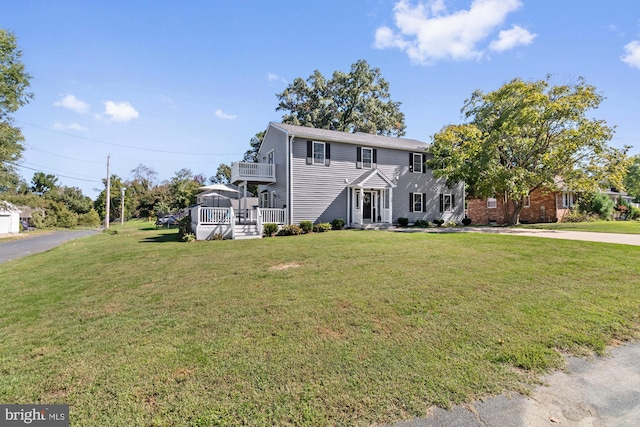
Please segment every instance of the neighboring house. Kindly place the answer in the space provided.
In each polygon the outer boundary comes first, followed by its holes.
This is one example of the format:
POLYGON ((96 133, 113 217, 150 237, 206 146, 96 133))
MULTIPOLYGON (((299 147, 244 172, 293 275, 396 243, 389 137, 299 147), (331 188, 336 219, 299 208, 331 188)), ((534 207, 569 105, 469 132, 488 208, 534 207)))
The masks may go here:
POLYGON ((20 221, 24 221, 27 225, 34 226, 33 219, 33 213, 37 212, 41 213, 44 219, 45 212, 43 208, 33 208, 29 206, 18 206, 20 213, 20 221))
POLYGON ((0 201, 0 234, 15 234, 19 233, 20 229, 20 216, 19 209, 15 206, 10 203, 4 201, 0 201))
POLYGON ((409 222, 439 219, 458 222, 464 218, 464 187, 462 182, 449 189, 443 180, 435 179, 431 171, 425 167, 427 143, 415 140, 382 136, 364 133, 349 133, 275 123, 270 123, 258 153, 258 163, 239 162, 232 164, 232 182, 238 185, 241 199, 239 209, 246 230, 237 234, 238 226, 232 227, 233 216, 223 212, 211 211, 207 215, 204 207, 191 212, 198 239, 211 238, 212 233, 234 238, 247 237, 247 226, 254 222, 256 226, 250 237, 260 237, 262 223, 298 224, 305 219, 317 223, 344 219, 347 227, 368 228, 387 227, 398 222, 399 217, 409 218, 409 222), (258 184, 258 208, 253 210, 243 196, 248 184, 258 184))
POLYGON ((626 201, 628 203, 633 206, 637 205, 633 203, 634 197, 630 196, 626 192, 622 191, 618 191, 617 189, 612 187, 601 191, 607 195, 610 199, 616 203, 616 205, 620 204, 622 200, 626 201))
MULTIPOLYGON (((520 223, 559 222, 568 213, 577 201, 576 193, 568 191, 557 191, 553 192, 540 190, 535 190, 525 199, 525 203, 520 212, 520 223)), ((474 224, 504 224, 508 222, 508 218, 504 218, 504 198, 500 197, 480 199, 467 199, 467 215, 474 224)))

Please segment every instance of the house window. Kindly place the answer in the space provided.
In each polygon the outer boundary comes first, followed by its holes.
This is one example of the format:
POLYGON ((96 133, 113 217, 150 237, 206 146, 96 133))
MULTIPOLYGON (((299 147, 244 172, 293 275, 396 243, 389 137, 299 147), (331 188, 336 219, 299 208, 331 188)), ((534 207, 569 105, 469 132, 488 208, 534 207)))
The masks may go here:
POLYGON ((261 192, 259 203, 261 208, 267 208, 269 207, 268 202, 268 194, 267 192, 263 192, 262 194, 261 192))
POLYGON ((442 200, 443 200, 442 212, 452 212, 453 209, 452 196, 451 194, 443 194, 442 200))
POLYGON ((266 159, 268 164, 273 164, 274 162, 274 150, 271 150, 267 155, 267 159, 266 159))
POLYGON ((570 208, 574 205, 573 193, 569 192, 564 192, 562 193, 563 207, 566 208, 570 208))
POLYGON ((497 208, 497 199, 495 198, 488 198, 487 201, 487 208, 494 209, 492 208, 497 208))
POLYGON ((423 194, 421 193, 413 193, 413 211, 416 212, 422 212, 423 200, 423 194))
POLYGON ((422 173, 423 162, 423 158, 422 154, 417 153, 413 153, 412 160, 412 168, 414 173, 422 173))
POLYGON ((314 140, 313 145, 313 164, 320 164, 324 165, 325 163, 325 144, 321 142, 315 142, 314 140))
POLYGON ((366 169, 370 169, 372 168, 373 158, 373 150, 370 148, 362 148, 362 167, 366 169))
POLYGON ((524 203, 523 207, 525 208, 529 208, 530 206, 530 197, 528 194, 524 199, 524 203))

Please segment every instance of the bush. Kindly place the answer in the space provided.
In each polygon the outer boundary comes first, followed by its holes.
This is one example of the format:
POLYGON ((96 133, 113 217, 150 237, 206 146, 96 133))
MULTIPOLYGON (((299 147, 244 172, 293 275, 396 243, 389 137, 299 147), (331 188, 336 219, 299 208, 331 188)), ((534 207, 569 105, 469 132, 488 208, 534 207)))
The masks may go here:
POLYGON ((332 225, 329 223, 320 223, 315 225, 314 224, 313 231, 316 232, 326 232, 331 230, 332 229, 332 225))
POLYGON ((442 219, 434 219, 433 222, 435 225, 439 227, 443 225, 445 221, 442 219))
POLYGON ((595 214, 600 218, 605 220, 610 218, 613 212, 615 204, 606 194, 601 193, 594 193, 588 196, 581 202, 579 206, 582 213, 591 214, 595 214))
POLYGON ((191 233, 187 233, 182 236, 181 240, 185 242, 192 242, 196 240, 196 238, 195 234, 191 233))
MULTIPOLYGON (((189 214, 178 221, 179 230, 178 233, 179 239, 183 241, 188 241, 190 240, 185 240, 185 236, 189 234, 193 234, 193 231, 191 227, 191 218, 189 214)), ((194 235, 194 239, 195 241, 195 237, 194 235)))
POLYGON ((470 218, 466 217, 462 220, 462 224, 465 226, 467 226, 471 225, 472 220, 470 218))
POLYGON ((263 225, 263 234, 267 237, 272 237, 277 231, 278 233, 278 225, 274 223, 266 223, 264 224, 263 225))
POLYGON ((398 225, 401 227, 407 227, 409 223, 409 219, 404 217, 399 217, 398 220, 398 225))
POLYGON ((300 227, 303 231, 305 233, 310 233, 313 229, 313 223, 314 222, 305 220, 300 222, 300 227))
POLYGON ((414 226, 416 227, 425 228, 429 227, 429 222, 426 220, 421 220, 419 219, 415 221, 414 226))
POLYGON ((635 220, 640 219, 640 210, 639 208, 631 207, 627 216, 627 219, 630 220, 635 220))
POLYGON ((290 225, 286 225, 281 228, 276 235, 281 236, 301 235, 303 232, 302 228, 297 225, 294 224, 290 225))
POLYGON ((78 225, 85 226, 96 227, 100 225, 101 221, 98 213, 92 208, 88 213, 82 214, 78 216, 78 225))
POLYGON ((572 210, 562 218, 562 222, 566 223, 589 222, 594 222, 599 218, 595 215, 573 209, 575 210, 572 210))
POLYGON ((344 219, 334 219, 331 223, 333 231, 334 230, 339 230, 343 228, 345 224, 345 223, 344 219))

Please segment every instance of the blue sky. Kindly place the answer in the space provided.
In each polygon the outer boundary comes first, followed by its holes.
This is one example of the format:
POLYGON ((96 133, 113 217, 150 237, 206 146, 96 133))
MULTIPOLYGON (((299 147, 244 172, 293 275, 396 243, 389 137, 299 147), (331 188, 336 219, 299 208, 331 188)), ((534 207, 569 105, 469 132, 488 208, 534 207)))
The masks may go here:
POLYGON ((636 0, 604 2, 577 0, 431 0, 217 1, 24 1, 3 2, 0 27, 15 32, 36 98, 14 115, 26 138, 21 174, 29 182, 35 170, 56 174, 63 185, 78 187, 94 199, 106 173, 106 156, 111 154, 111 172, 129 179, 131 170, 141 163, 155 170, 163 181, 184 167, 211 177, 219 164, 240 160, 253 135, 281 117, 275 96, 297 77, 307 78, 317 69, 328 77, 336 70, 346 71, 359 59, 366 59, 390 84, 391 99, 401 102, 407 128, 406 137, 427 141, 446 124, 461 123, 460 108, 474 90, 492 91, 515 77, 536 81, 550 73, 557 84, 572 83, 581 75, 600 90, 607 99, 592 115, 617 128, 612 146, 632 145, 631 154, 640 153, 640 108, 640 3, 636 0))

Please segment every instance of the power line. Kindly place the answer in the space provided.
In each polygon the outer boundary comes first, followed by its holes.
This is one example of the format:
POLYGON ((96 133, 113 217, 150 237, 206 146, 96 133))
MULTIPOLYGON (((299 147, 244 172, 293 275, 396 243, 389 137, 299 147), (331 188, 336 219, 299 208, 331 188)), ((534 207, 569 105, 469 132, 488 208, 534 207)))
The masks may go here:
POLYGON ((86 163, 89 163, 102 164, 102 162, 87 160, 72 157, 57 153, 56 153, 39 148, 27 143, 23 143, 23 144, 31 149, 44 152, 45 153, 61 157, 86 163))
MULTIPOLYGON (((67 178, 80 181, 93 182, 102 183, 102 181, 100 180, 93 180, 78 178, 60 174, 55 174, 56 176, 61 177, 67 178)), ((25 166, 17 164, 10 162, 5 162, 15 166, 21 168, 27 169, 38 172, 42 172, 45 173, 46 171, 25 166)))
POLYGON ((239 156, 243 154, 231 153, 224 154, 202 153, 190 153, 156 149, 131 146, 85 137, 64 132, 58 130, 45 127, 25 122, 19 120, 15 120, 16 122, 44 130, 56 133, 75 138, 97 143, 144 151, 165 153, 170 154, 190 155, 197 156, 239 156))
POLYGON ((26 164, 34 167, 43 168, 58 172, 66 173, 70 173, 74 175, 90 178, 96 178, 95 176, 73 173, 74 172, 69 172, 54 168, 48 166, 44 166, 36 164, 29 162, 24 162, 24 161, 19 164, 21 165, 26 164))

